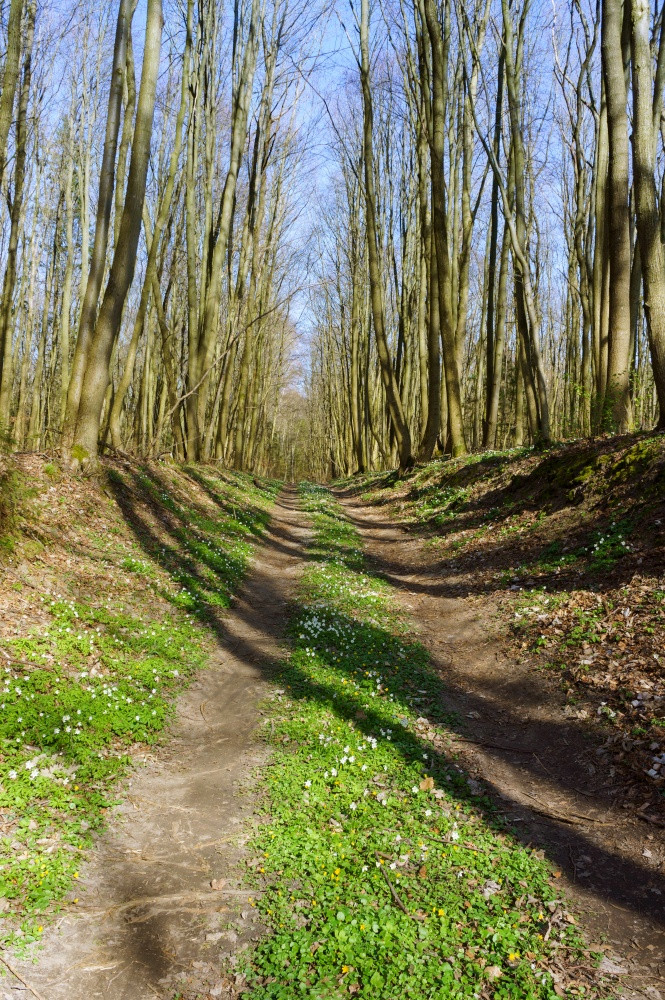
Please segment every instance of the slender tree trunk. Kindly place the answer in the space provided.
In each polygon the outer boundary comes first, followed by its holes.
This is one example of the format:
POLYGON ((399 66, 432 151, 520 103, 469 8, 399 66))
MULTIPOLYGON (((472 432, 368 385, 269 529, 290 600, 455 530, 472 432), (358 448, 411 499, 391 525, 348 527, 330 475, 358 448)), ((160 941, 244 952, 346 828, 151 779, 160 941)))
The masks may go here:
MULTIPOLYGON (((0 93, 0 190, 4 177, 4 170, 6 166, 9 134, 12 121, 21 54, 21 24, 23 12, 23 0, 11 0, 10 4, 7 31, 7 46, 2 77, 2 85, 0 93)), ((28 16, 34 21, 34 12, 28 16)))
MULTIPOLYGON (((496 338, 495 323, 496 265, 498 241, 499 192, 497 177, 493 172, 490 209, 490 233, 486 320, 487 377, 486 382, 486 404, 483 434, 483 448, 494 448, 496 443, 496 426, 501 369, 499 365, 498 379, 496 368, 496 338)), ((495 107, 494 132, 493 142, 497 164, 500 163, 502 112, 503 104, 504 64, 505 56, 502 46, 500 51, 497 75, 497 93, 495 107)), ((506 229, 504 225, 504 246, 506 242, 506 229)))
POLYGON ((63 284, 60 329, 60 355, 61 369, 59 418, 61 429, 64 423, 69 379, 71 302, 75 252, 73 231, 74 217, 73 191, 74 155, 74 122, 75 100, 72 94, 68 139, 64 188, 65 210, 66 263, 63 284))
POLYGON ((511 160, 514 182, 514 211, 506 219, 512 237, 514 229, 513 248, 518 326, 523 344, 526 368, 524 372, 527 400, 531 403, 529 411, 531 420, 538 419, 532 428, 533 437, 541 444, 546 445, 550 443, 550 425, 548 391, 540 345, 540 327, 528 251, 525 185, 526 171, 521 103, 520 95, 524 20, 529 5, 527 0, 520 23, 515 52, 512 19, 508 0, 502 0, 506 88, 510 120, 511 142, 511 160))
POLYGON ((594 385, 591 420, 593 431, 602 426, 602 412, 605 395, 607 375, 607 355, 609 312, 609 247, 607 209, 608 143, 607 126, 607 110, 604 82, 601 86, 601 102, 598 118, 594 167, 594 202, 595 236, 592 280, 593 298, 593 323, 592 340, 594 385))
POLYGON ((81 450, 79 458, 94 463, 97 455, 98 440, 103 403, 109 381, 109 365, 113 348, 119 332, 125 300, 133 277, 140 231, 150 149, 163 20, 161 0, 148 0, 142 72, 127 188, 117 243, 107 285, 88 354, 74 436, 75 443, 81 450))
POLYGON ((400 470, 405 471, 414 464, 410 431, 405 416, 404 409, 392 363, 385 326, 385 310, 382 278, 379 257, 376 212, 375 169, 373 145, 373 110, 370 77, 369 38, 369 0, 361 0, 360 68, 363 104, 364 191, 365 195, 367 248, 373 324, 382 379, 388 407, 398 446, 400 470))
MULTIPOLYGON (((119 0, 111 83, 109 95, 104 150, 100 174, 98 201, 93 252, 79 322, 78 333, 68 390, 62 442, 63 457, 68 461, 77 423, 84 377, 96 318, 100 292, 105 268, 114 187, 116 155, 122 105, 124 73, 126 64, 127 41, 130 28, 130 0, 119 0)), ((90 454, 96 455, 96 443, 90 454)))
POLYGON ((249 30, 241 71, 235 95, 232 119, 229 166, 222 191, 216 228, 216 240, 210 258, 209 272, 210 278, 197 333, 196 366, 197 381, 193 382, 191 370, 188 374, 188 383, 191 394, 187 400, 188 446, 188 458, 195 459, 200 456, 204 437, 203 428, 207 395, 207 373, 210 371, 219 323, 223 262, 227 252, 239 169, 247 133, 247 124, 258 49, 259 15, 259 0, 252 0, 249 30))
MULTIPOLYGON (((632 0, 633 102, 634 118, 633 148, 637 227, 644 288, 644 308, 648 331, 655 387, 659 406, 658 428, 665 429, 665 252, 661 236, 655 173, 656 138, 654 134, 654 104, 662 99, 657 93, 654 100, 650 32, 650 9, 648 0, 632 0)), ((661 49, 665 43, 661 28, 661 49)))
POLYGON ((606 430, 628 431, 632 424, 632 408, 630 396, 630 282, 631 260, 629 202, 629 172, 627 98, 622 45, 623 0, 602 0, 602 59, 607 105, 609 163, 607 187, 609 238, 609 337, 608 368, 603 411, 603 425, 606 430))
POLYGON ((9 434, 11 399, 14 374, 12 352, 12 307, 16 277, 19 239, 23 210, 27 147, 27 116, 30 97, 36 4, 33 0, 28 7, 23 72, 19 101, 16 137, 16 149, 13 197, 10 216, 10 230, 7 253, 7 260, 0 303, 0 421, 0 433, 9 434))

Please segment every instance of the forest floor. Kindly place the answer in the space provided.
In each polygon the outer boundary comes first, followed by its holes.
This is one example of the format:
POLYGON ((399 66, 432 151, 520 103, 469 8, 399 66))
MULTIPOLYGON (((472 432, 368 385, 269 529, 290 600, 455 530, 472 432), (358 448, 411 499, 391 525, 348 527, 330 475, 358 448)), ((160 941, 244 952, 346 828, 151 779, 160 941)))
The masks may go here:
POLYGON ((1 593, 0 656, 8 659, 0 725, 2 932, 5 996, 137 998, 342 998, 433 998, 665 997, 663 786, 663 595, 664 451, 661 439, 634 438, 567 446, 542 456, 524 452, 432 463, 402 481, 393 476, 357 478, 330 491, 305 485, 299 490, 216 470, 110 463, 100 481, 72 480, 42 456, 22 457, 1 473, 0 542, 5 548, 1 593))
POLYGON ((460 721, 454 744, 469 775, 483 782, 528 841, 540 845, 559 870, 561 883, 594 938, 615 951, 616 988, 622 995, 665 996, 665 627, 665 440, 646 436, 569 444, 540 457, 532 452, 504 453, 430 464, 399 480, 393 475, 355 477, 339 494, 364 539, 371 569, 394 587, 443 680, 443 700, 460 721))

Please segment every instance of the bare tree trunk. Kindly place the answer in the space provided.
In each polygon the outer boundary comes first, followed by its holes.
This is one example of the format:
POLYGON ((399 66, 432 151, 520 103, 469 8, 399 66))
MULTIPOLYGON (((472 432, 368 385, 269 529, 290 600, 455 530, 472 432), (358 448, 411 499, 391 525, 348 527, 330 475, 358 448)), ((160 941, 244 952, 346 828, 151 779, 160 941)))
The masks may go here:
POLYGON ((514 230, 513 249, 518 327, 522 338, 526 368, 524 375, 530 418, 534 437, 540 444, 549 445, 550 437, 549 400, 540 344, 540 325, 531 275, 528 248, 525 188, 526 166, 522 129, 520 92, 524 37, 524 21, 530 0, 526 0, 519 27, 515 52, 513 26, 508 0, 502 0, 506 83, 511 132, 511 154, 514 182, 514 211, 507 220, 510 231, 514 230))
POLYGON ((200 457, 204 436, 203 428, 207 395, 207 373, 211 368, 219 321, 223 262, 227 252, 233 212, 238 174, 247 133, 247 124, 258 49, 259 15, 259 1, 252 0, 249 30, 239 79, 235 92, 231 131, 231 143, 229 165, 222 191, 216 227, 216 239, 210 258, 208 271, 210 278, 196 334, 196 350, 193 358, 190 351, 188 381, 190 395, 187 400, 188 458, 194 460, 200 457))
POLYGON ((602 59, 607 105, 609 160, 607 191, 608 202, 610 294, 608 371, 603 409, 603 425, 606 430, 628 431, 632 424, 632 408, 630 396, 630 283, 631 261, 629 201, 629 175, 627 101, 622 42, 623 0, 602 0, 602 59))
POLYGON ((405 416, 403 405, 392 362, 385 327, 385 310, 381 271, 379 259, 376 213, 375 169, 373 146, 373 110, 370 77, 369 38, 369 0, 361 0, 360 51, 360 70, 363 99, 363 141, 367 248, 373 323, 383 385, 398 448, 400 469, 404 471, 414 464, 410 431, 405 416))
MULTIPOLYGON (((134 325, 124 370, 117 388, 110 416, 109 427, 113 446, 117 449, 121 447, 120 418, 125 397, 132 380, 140 335, 143 328, 153 283, 153 276, 155 272, 160 241, 171 211, 177 171, 183 144, 183 128, 188 100, 188 75, 187 71, 192 42, 190 12, 184 50, 180 102, 175 124, 175 136, 170 158, 165 188, 161 197, 153 232, 149 242, 149 251, 141 297, 134 325)), ((193 0, 188 0, 188 9, 191 13, 193 0)), ((144 219, 148 220, 147 211, 144 206, 144 219)))
POLYGON ((595 235, 592 283, 593 295, 593 328, 592 339, 593 353, 594 387, 592 410, 592 428, 596 431, 602 424, 602 415, 607 379, 607 361, 609 306, 609 249, 607 207, 608 147, 607 122, 607 112, 604 83, 601 87, 601 104, 598 114, 594 168, 594 201, 595 235))
MULTIPOLYGON (((23 10, 23 0, 11 0, 9 12, 7 35, 7 47, 2 77, 2 85, 0 93, 0 190, 2 185, 7 156, 9 134, 12 120, 21 53, 21 25, 23 10)), ((28 15, 34 20, 34 13, 28 15)))
MULTIPOLYGON (((68 390, 62 442, 63 457, 68 461, 78 418, 83 383, 95 322, 105 266, 114 188, 116 155, 122 105, 124 75, 126 63, 127 41, 130 29, 130 0, 119 0, 111 83, 109 96, 104 149, 100 177, 94 244, 84 299, 81 308, 78 333, 68 390)), ((96 454, 96 443, 90 454, 96 454)))
POLYGON ((448 222, 445 191, 444 158, 446 62, 442 32, 434 0, 423 0, 423 10, 431 45, 432 61, 432 125, 431 148, 432 218, 438 272, 439 314, 447 403, 447 418, 448 430, 453 456, 466 454, 460 381, 456 345, 456 332, 452 310, 451 293, 448 222))
MULTIPOLYGON (((497 372, 496 330, 495 326, 496 264, 498 241, 499 194, 497 178, 493 172, 492 181, 490 216, 490 236, 487 291, 486 329, 487 368, 485 417, 483 433, 483 447, 494 448, 496 443, 496 426, 500 385, 501 363, 497 372)), ((503 107, 504 57, 503 46, 500 51, 497 75, 497 93, 495 107, 494 132, 493 142, 497 164, 500 160, 502 111, 503 107)), ((506 245, 506 227, 504 226, 503 244, 506 245)))
POLYGON ((161 0, 148 0, 143 63, 127 188, 117 243, 107 285, 88 354, 74 436, 75 443, 80 449, 77 460, 94 462, 96 458, 102 408, 109 379, 109 365, 114 344, 119 332, 125 300, 133 278, 138 242, 140 233, 151 139, 163 20, 161 0))
MULTIPOLYGON (((644 288, 644 304, 655 385, 659 408, 658 429, 665 429, 665 251, 661 240, 660 221, 655 175, 656 138, 654 124, 659 122, 658 108, 661 98, 657 90, 654 96, 650 36, 650 8, 648 0, 632 0, 633 107, 634 116, 633 148, 637 227, 644 288)), ((665 33, 661 27, 660 49, 665 48, 665 33)))
POLYGON ((70 328, 71 300, 75 252, 73 231, 74 215, 73 192, 74 152, 74 122, 75 98, 73 93, 72 97, 65 168, 65 182, 64 187, 65 209, 66 263, 63 285, 60 327, 60 349, 61 371, 59 419, 61 428, 64 423, 69 380, 70 328))
POLYGON ((12 305, 16 278, 19 238, 23 209, 27 147, 27 117, 30 94, 36 6, 34 0, 28 8, 23 73, 18 111, 13 199, 11 204, 10 223, 10 232, 7 253, 7 261, 0 303, 0 421, 0 433, 9 433, 11 397, 13 381, 12 334, 12 305))
POLYGON ((489 395, 485 429, 484 448, 496 448, 496 442, 503 362, 505 350, 506 330, 508 267, 510 248, 510 239, 507 226, 504 224, 500 258, 498 284, 496 294, 496 318, 494 327, 492 351, 491 357, 488 348, 487 363, 492 368, 491 385, 491 391, 489 395))

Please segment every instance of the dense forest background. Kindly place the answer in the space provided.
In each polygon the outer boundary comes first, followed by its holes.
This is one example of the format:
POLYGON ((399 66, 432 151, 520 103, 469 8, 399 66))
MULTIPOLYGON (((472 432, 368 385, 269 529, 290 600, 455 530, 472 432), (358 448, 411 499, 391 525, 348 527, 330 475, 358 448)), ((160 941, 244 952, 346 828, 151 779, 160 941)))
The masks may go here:
POLYGON ((90 466, 104 450, 191 461, 215 459, 232 467, 293 478, 305 475, 321 478, 475 450, 549 444, 556 439, 665 426, 664 8, 639 0, 544 2, 540 0, 368 0, 335 6, 298 0, 122 0, 102 5, 79 0, 5 0, 0 7, 0 429, 4 450, 59 450, 70 466, 90 466))

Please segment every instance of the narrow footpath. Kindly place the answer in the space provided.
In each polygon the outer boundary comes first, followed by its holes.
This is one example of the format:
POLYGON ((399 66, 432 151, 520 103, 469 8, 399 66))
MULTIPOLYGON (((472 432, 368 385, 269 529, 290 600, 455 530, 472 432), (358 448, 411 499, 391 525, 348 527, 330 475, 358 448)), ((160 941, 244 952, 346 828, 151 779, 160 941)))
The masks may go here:
POLYGON ((271 664, 278 658, 287 607, 303 564, 307 533, 295 490, 286 489, 278 499, 265 537, 257 546, 245 585, 225 619, 226 633, 209 666, 178 700, 176 720, 163 748, 143 758, 143 767, 134 771, 121 804, 89 863, 81 866, 79 903, 45 932, 36 962, 12 962, 23 983, 9 975, 0 981, 0 996, 38 996, 46 1000, 145 1000, 156 997, 172 998, 184 984, 188 990, 203 988, 212 996, 226 998, 231 981, 222 979, 220 969, 241 945, 259 934, 255 911, 244 905, 249 894, 241 885, 239 867, 257 799, 253 790, 252 775, 267 755, 265 745, 259 741, 260 703, 268 695, 271 664))
POLYGON ((665 846, 662 832, 615 807, 605 776, 594 764, 596 747, 587 730, 565 716, 536 672, 506 656, 495 632, 492 609, 477 602, 449 596, 449 584, 442 575, 436 551, 390 519, 386 511, 361 505, 351 489, 335 492, 361 536, 369 566, 390 585, 442 679, 442 703, 460 722, 451 728, 449 748, 473 780, 482 780, 500 806, 502 812, 522 833, 523 841, 540 846, 560 871, 562 889, 576 905, 590 943, 604 945, 603 969, 614 979, 617 998, 665 998, 665 846))

